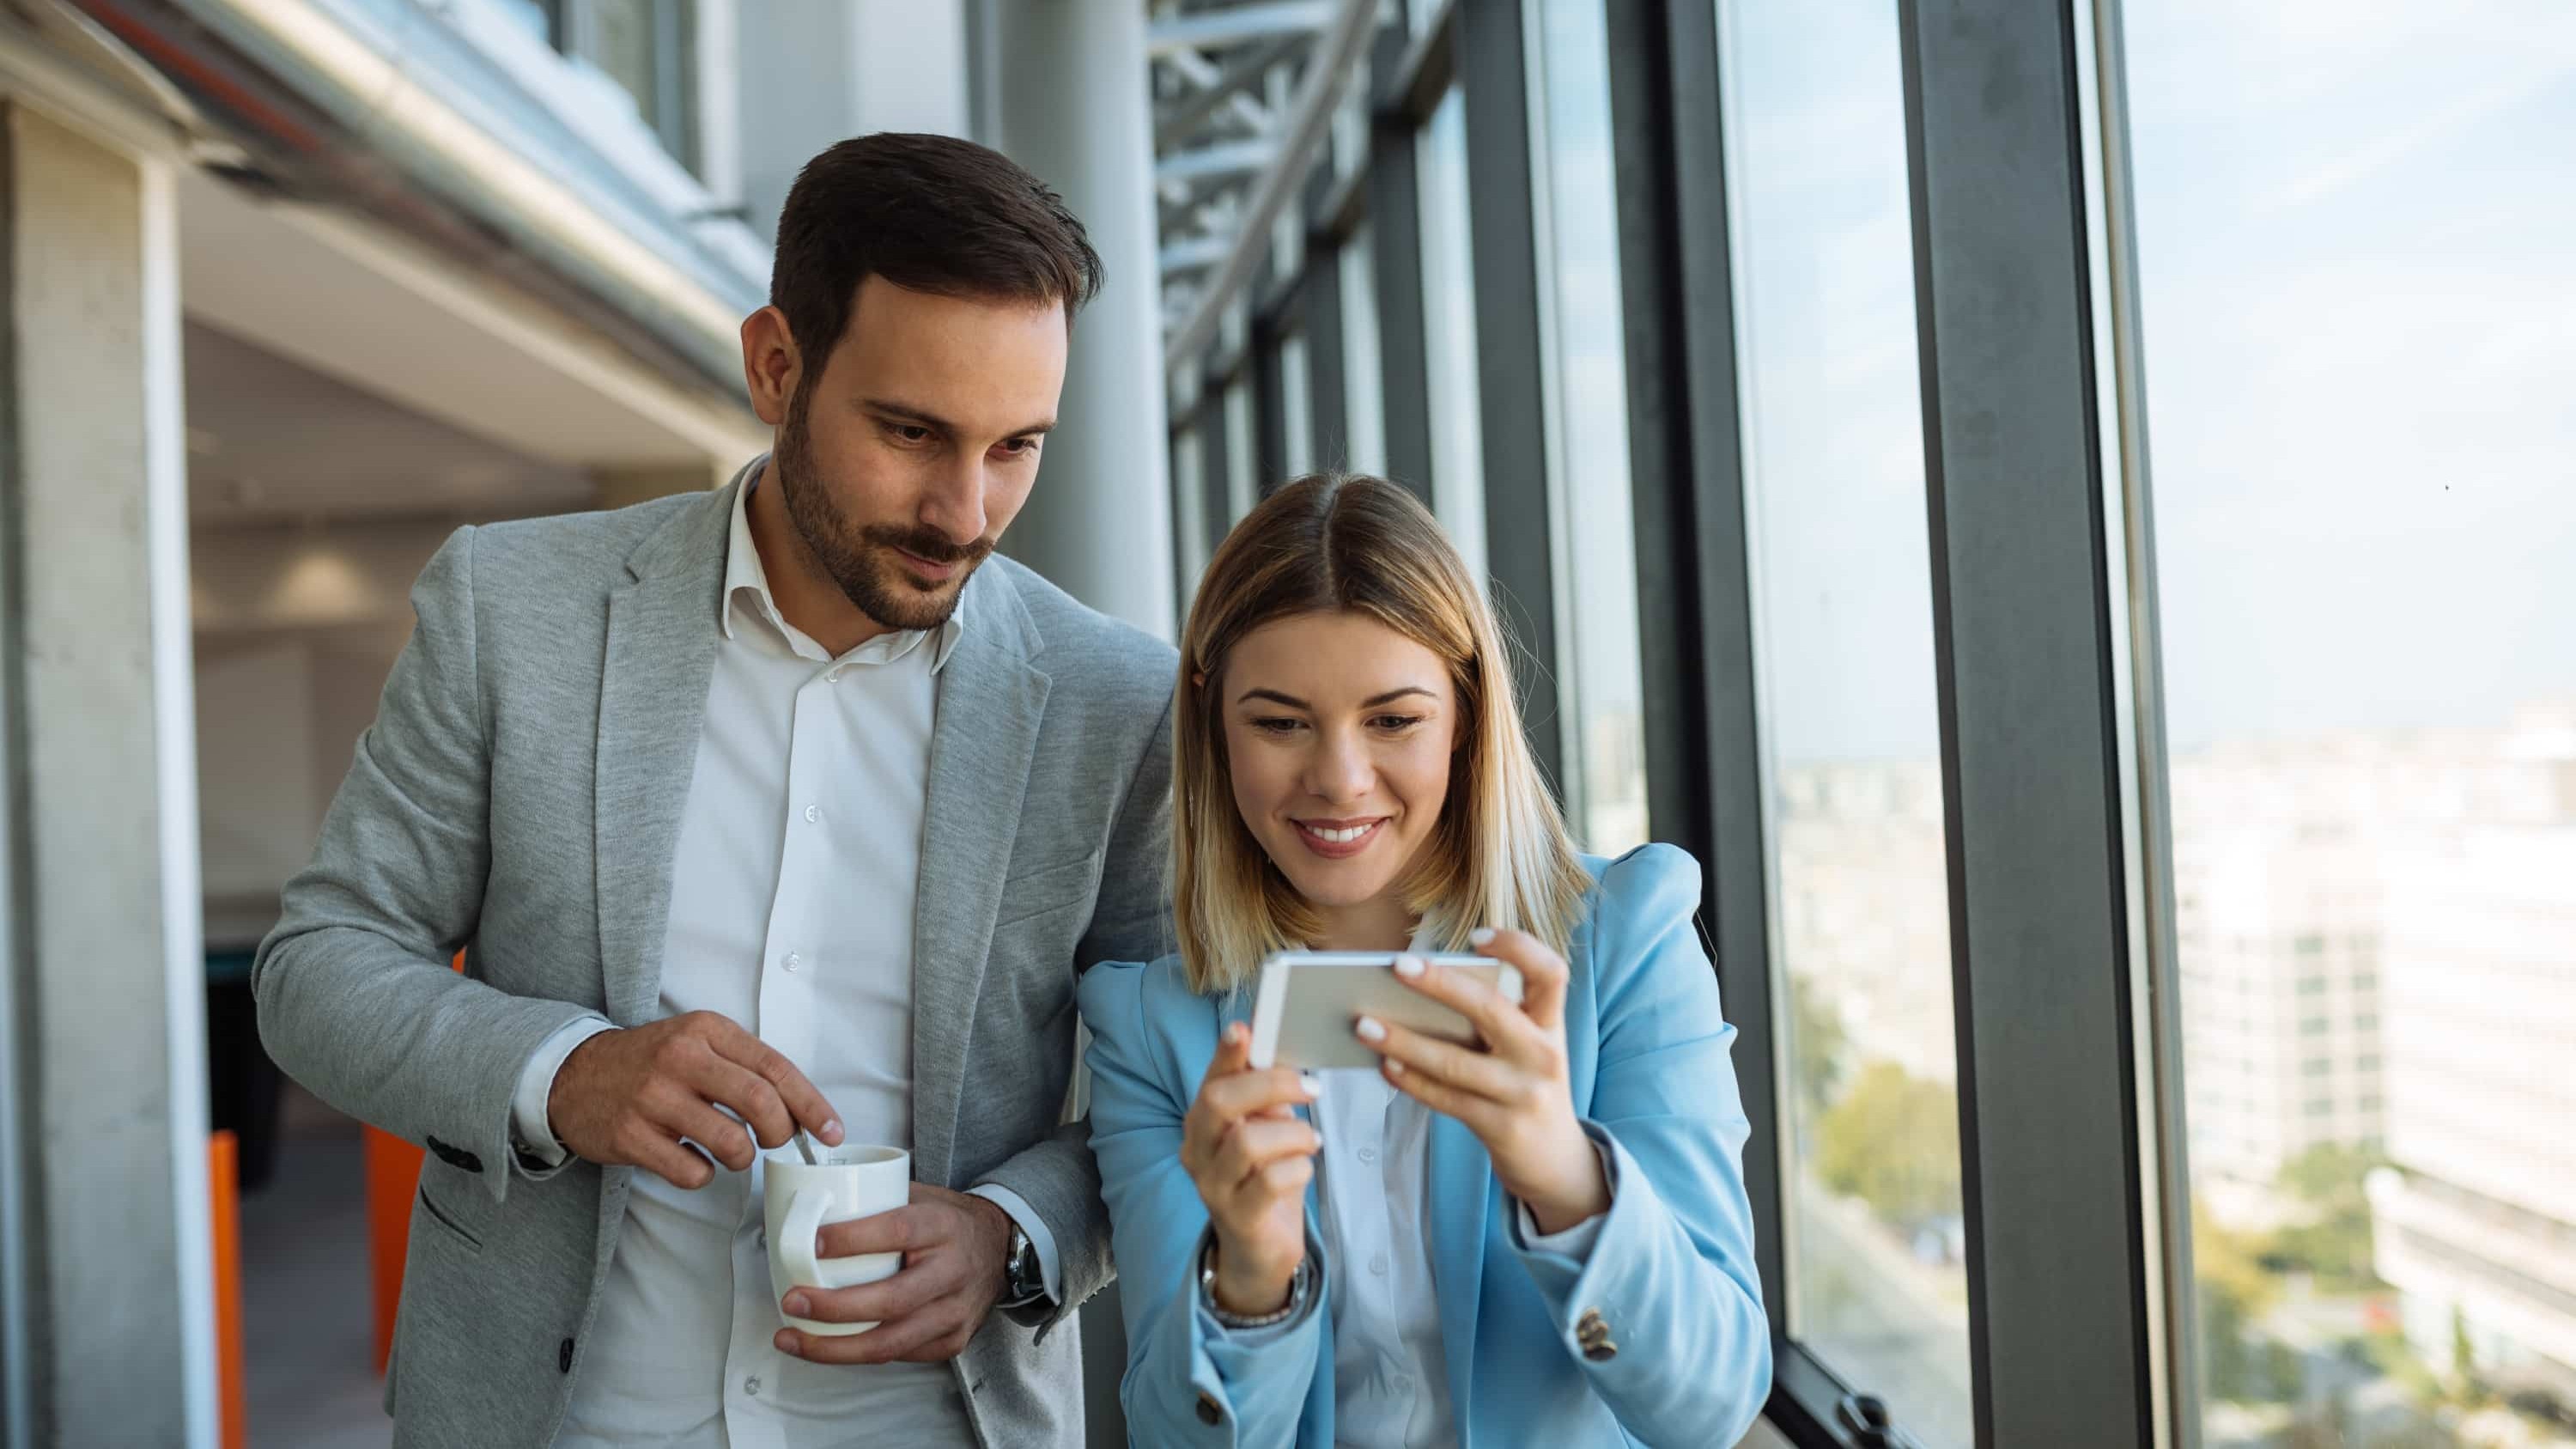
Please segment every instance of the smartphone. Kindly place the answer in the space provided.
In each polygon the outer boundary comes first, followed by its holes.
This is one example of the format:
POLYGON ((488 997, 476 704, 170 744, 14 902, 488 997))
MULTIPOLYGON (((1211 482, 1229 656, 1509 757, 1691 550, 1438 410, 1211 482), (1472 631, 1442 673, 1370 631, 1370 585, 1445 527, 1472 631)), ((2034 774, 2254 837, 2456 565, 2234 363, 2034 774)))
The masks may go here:
MULTIPOLYGON (((1472 1024, 1458 1011, 1414 990, 1393 973, 1396 952, 1281 952, 1266 958, 1261 971, 1252 1023, 1251 1064, 1262 1070, 1278 1065, 1304 1069, 1378 1069, 1382 1056, 1353 1034, 1355 1021, 1363 1015, 1465 1046, 1479 1040, 1472 1024)), ((1522 1000, 1522 980, 1516 967, 1485 956, 1430 954, 1426 961, 1479 977, 1515 1004, 1522 1000)))

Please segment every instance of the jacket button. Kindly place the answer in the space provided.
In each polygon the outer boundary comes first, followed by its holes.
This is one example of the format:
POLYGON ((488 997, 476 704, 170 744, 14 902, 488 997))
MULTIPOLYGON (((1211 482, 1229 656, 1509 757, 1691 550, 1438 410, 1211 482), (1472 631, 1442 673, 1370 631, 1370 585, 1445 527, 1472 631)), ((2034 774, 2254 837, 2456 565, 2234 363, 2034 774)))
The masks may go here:
POLYGON ((1223 1409, 1209 1396, 1203 1393, 1197 1399, 1196 1410, 1197 1416, 1204 1425, 1214 1426, 1220 1424, 1223 1418, 1223 1409))
POLYGON ((558 1358, 559 1372, 569 1373, 573 1363, 575 1348, 575 1339, 566 1336, 559 1345, 558 1358))
POLYGON ((1615 1357, 1618 1349, 1615 1343, 1603 1338, 1588 1342, 1582 1350, 1586 1359, 1595 1362, 1603 1362, 1615 1357))

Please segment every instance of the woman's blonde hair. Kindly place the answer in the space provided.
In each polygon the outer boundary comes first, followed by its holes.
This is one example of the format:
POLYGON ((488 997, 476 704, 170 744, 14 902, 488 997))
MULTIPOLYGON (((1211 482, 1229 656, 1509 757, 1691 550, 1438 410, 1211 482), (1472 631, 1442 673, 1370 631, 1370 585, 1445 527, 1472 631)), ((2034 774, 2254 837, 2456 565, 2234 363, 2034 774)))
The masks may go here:
POLYGON ((1175 708, 1173 776, 1173 888, 1180 949, 1192 988, 1208 993, 1244 986, 1269 952, 1308 947, 1319 932, 1317 917, 1261 848, 1236 806, 1230 780, 1223 715, 1224 674, 1231 648, 1257 627, 1303 613, 1348 611, 1367 615, 1428 649, 1448 666, 1459 718, 1448 792, 1438 825, 1398 887, 1440 950, 1465 950, 1467 932, 1481 925, 1527 931, 1564 952, 1589 881, 1521 729, 1506 645, 1487 598, 1430 512, 1407 491, 1379 477, 1317 474, 1297 479, 1256 507, 1223 541, 1204 576, 1184 632, 1175 708))

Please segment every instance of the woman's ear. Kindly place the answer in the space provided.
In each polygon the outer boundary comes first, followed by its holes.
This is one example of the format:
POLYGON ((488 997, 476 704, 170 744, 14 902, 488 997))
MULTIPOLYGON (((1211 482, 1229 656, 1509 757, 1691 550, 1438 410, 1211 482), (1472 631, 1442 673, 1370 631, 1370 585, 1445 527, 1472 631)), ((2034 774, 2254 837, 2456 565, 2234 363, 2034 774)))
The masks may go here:
POLYGON ((1191 678, 1192 687, 1198 689, 1205 689, 1207 681, 1204 671, 1193 671, 1191 678))

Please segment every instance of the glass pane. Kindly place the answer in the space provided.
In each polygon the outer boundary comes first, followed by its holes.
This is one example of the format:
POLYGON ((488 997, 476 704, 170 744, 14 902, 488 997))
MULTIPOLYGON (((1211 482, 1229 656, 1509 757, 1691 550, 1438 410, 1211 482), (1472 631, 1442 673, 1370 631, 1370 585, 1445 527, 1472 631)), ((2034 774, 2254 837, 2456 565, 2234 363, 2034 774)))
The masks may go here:
POLYGON ((2564 1445, 2576 1441, 2576 707, 2576 199, 2576 9, 2542 0, 2328 7, 2130 0, 2125 27, 2162 634, 2203 1436, 2205 1445, 2564 1445))
POLYGON ((1719 0, 1747 472, 1773 856, 1774 961, 1781 974, 1788 1310, 1794 1335, 1856 1388, 1885 1398, 1899 1425, 1929 1449, 1963 1449, 1973 1442, 1942 797, 1897 14, 1884 0, 1719 0))
POLYGON ((1614 177, 1610 147, 1610 100, 1605 12, 1599 3, 1548 0, 1534 7, 1544 43, 1530 52, 1542 76, 1537 142, 1543 161, 1551 307, 1551 489, 1564 562, 1564 611, 1571 625, 1561 675, 1571 682, 1577 745, 1566 764, 1576 832, 1589 850, 1610 856, 1647 840, 1642 689, 1614 177))
POLYGON ((1388 466, 1385 438, 1384 395, 1372 233, 1364 220, 1339 252, 1344 355, 1345 415, 1348 428, 1348 466, 1355 472, 1383 475, 1388 466))
POLYGON ((660 118, 656 86, 655 22, 652 0, 586 0, 588 23, 581 54, 633 97, 639 114, 649 124, 658 126, 660 118))
POLYGON ((1179 592, 1180 616, 1184 616, 1209 559, 1203 447, 1198 428, 1188 427, 1175 434, 1172 442, 1171 473, 1174 504, 1174 533, 1179 592))
POLYGON ((1283 449, 1286 477, 1277 481, 1282 483, 1311 471, 1314 459, 1312 410, 1310 402, 1311 381, 1310 350, 1305 335, 1301 332, 1287 336, 1280 344, 1281 396, 1283 449))
POLYGON ((1227 386, 1224 399, 1228 491, 1225 530, 1249 513, 1257 499, 1258 445, 1250 371, 1248 367, 1227 386))
POLYGON ((1434 508, 1472 570, 1481 578, 1486 571, 1480 410, 1466 165, 1463 90, 1453 86, 1436 108, 1432 121, 1418 138, 1424 308, 1433 459, 1434 508))

